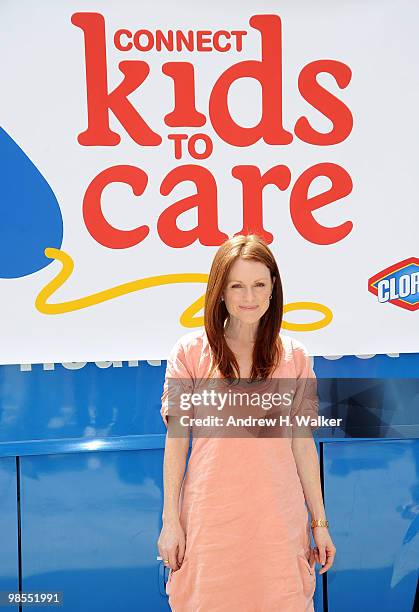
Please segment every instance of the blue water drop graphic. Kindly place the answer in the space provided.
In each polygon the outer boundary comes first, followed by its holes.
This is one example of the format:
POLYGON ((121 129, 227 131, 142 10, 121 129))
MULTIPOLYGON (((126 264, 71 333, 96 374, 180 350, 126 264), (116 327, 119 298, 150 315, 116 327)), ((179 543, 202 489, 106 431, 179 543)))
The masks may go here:
POLYGON ((4 130, 0 128, 0 234, 0 278, 17 278, 29 275, 49 265, 52 261, 43 254, 46 247, 61 248, 63 234, 63 223, 59 204, 50 186, 40 172, 19 146, 4 130))

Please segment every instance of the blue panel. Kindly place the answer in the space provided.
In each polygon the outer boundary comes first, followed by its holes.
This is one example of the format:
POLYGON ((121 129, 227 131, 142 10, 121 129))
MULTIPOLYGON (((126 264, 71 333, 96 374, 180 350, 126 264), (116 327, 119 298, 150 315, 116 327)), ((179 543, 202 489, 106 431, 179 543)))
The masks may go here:
POLYGON ((160 450, 136 452, 114 452, 24 457, 21 461, 21 488, 23 589, 63 591, 65 612, 112 612, 116 610, 169 611, 167 596, 160 592, 162 577, 158 575, 161 564, 158 560, 157 541, 161 526, 162 494, 162 455, 160 450))
POLYGON ((165 365, 153 366, 143 361, 129 366, 127 362, 101 362, 82 364, 50 364, 18 367, 18 365, 0 366, 0 386, 7 391, 0 396, 0 417, 4 415, 0 436, 0 442, 48 440, 81 438, 85 440, 144 434, 159 434, 166 432, 159 413, 165 370, 165 365))
POLYGON ((387 378, 385 377, 400 378, 414 378, 419 376, 419 353, 410 353, 393 356, 383 355, 368 356, 370 357, 343 356, 336 359, 317 357, 314 358, 314 363, 315 371, 318 377, 348 377, 387 378))
MULTIPOLYGON (((16 468, 16 462, 15 458, 2 458, 0 461, 0 505, 1 509, 0 522, 0 591, 14 592, 18 590, 18 542, 17 509, 16 468)), ((14 612, 19 608, 15 606, 11 606, 6 609, 14 612)))
POLYGON ((318 378, 317 390, 320 401, 319 414, 325 418, 340 419, 340 426, 330 427, 324 427, 316 431, 316 435, 324 439, 329 438, 381 438, 406 439, 419 438, 419 378, 368 378, 364 377, 352 378, 344 377, 342 378, 318 378))
MULTIPOLYGON (((166 432, 160 416, 160 402, 166 363, 154 366, 144 362, 100 362, 83 364, 41 364, 30 366, 0 366, 0 456, 22 455, 22 494, 23 588, 27 590, 64 590, 65 610, 84 611, 130 609, 150 611, 169 609, 164 591, 164 568, 157 560, 156 544, 161 525, 162 495, 162 451, 166 432)), ((417 545, 417 524, 413 520, 418 502, 417 473, 412 470, 413 460, 418 465, 417 447, 413 441, 392 442, 380 441, 325 442, 326 475, 326 504, 338 555, 335 566, 324 578, 318 575, 315 603, 316 612, 322 612, 323 582, 328 583, 329 610, 344 611, 350 609, 410 610, 416 577, 411 570, 403 575, 404 568, 411 567, 410 550, 419 557, 417 545), (380 545, 385 551, 381 564, 376 558, 374 534, 378 528, 380 545), (386 604, 398 607, 381 607, 379 589, 386 604), (361 585, 361 592, 354 593, 354 582, 361 585), (378 586, 372 585, 372 578, 378 580, 378 586), (358 531, 361 516, 362 532, 358 531)), ((315 357, 314 366, 318 378, 419 378, 419 354, 406 354, 399 357, 380 355, 371 358, 343 357, 335 360, 315 357)), ((14 475, 8 485, 14 490, 14 508, 11 515, 6 505, 0 512, 0 538, 3 524, 8 537, 17 542, 16 511, 16 483, 14 475), (11 528, 7 516, 15 516, 15 524, 11 528)), ((419 413, 414 402, 402 401, 402 407, 410 412, 406 419, 419 413)), ((400 402, 392 402, 386 390, 387 412, 395 411, 400 402)), ((0 546, 0 560, 13 561, 17 576, 17 560, 3 553, 0 546)), ((400 438, 395 426, 379 435, 400 438)), ((9 577, 7 571, 0 571, 1 578, 9 577)), ((2 465, 14 466, 14 459, 2 465)))
POLYGON ((379 610, 383 612, 411 612, 418 578, 419 554, 419 489, 418 485, 419 463, 419 440, 392 441, 376 441, 330 442, 324 444, 324 473, 326 513, 330 523, 330 532, 337 550, 334 566, 327 573, 329 610, 348 612, 355 610, 379 610))
MULTIPOLYGON (((66 364, 9 365, 0 367, 0 384, 3 392, 0 396, 0 456, 55 452, 79 452, 91 441, 109 441, 107 448, 124 448, 124 440, 130 436, 129 447, 134 449, 136 443, 132 436, 148 436, 148 441, 136 441, 140 444, 164 447, 165 431, 159 412, 166 362, 156 366, 143 362, 109 362, 66 364)), ((380 355, 367 359, 347 356, 334 360, 318 357, 314 359, 315 372, 319 378, 381 377, 404 378, 419 378, 419 354, 405 354, 398 357, 380 355)), ((408 402, 405 409, 415 411, 415 407, 408 402)))

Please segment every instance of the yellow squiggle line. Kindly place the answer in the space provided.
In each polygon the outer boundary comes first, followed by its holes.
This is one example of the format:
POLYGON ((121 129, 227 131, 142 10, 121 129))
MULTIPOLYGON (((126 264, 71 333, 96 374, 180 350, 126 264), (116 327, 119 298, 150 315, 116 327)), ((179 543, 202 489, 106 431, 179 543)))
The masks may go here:
POLYGON ((39 311, 45 314, 61 314, 89 307, 126 294, 151 287, 174 283, 207 282, 209 275, 197 273, 171 274, 155 276, 128 282, 90 295, 85 297, 56 304, 48 304, 47 301, 65 282, 71 275, 74 268, 74 264, 72 258, 64 251, 53 248, 45 248, 45 255, 49 258, 59 260, 63 266, 55 278, 51 281, 41 290, 36 299, 35 306, 39 311))
MULTIPOLYGON (((58 273, 39 293, 35 302, 35 306, 40 313, 47 314, 61 314, 89 307, 129 293, 148 288, 165 284, 198 282, 207 283, 209 275, 198 273, 190 273, 159 275, 132 281, 77 299, 49 305, 46 301, 61 287, 72 274, 74 267, 74 263, 71 257, 64 251, 53 248, 46 248, 44 252, 47 258, 59 260, 62 264, 62 268, 58 273)), ((332 311, 327 307, 319 303, 311 302, 297 302, 284 305, 284 313, 297 310, 313 310, 324 315, 322 320, 310 323, 290 323, 282 321, 282 328, 295 331, 312 331, 324 327, 330 323, 333 317, 332 311)), ((182 326, 189 328, 200 327, 204 325, 204 317, 195 315, 205 306, 205 293, 185 309, 180 317, 179 321, 182 326)))
POLYGON ((333 312, 326 306, 320 303, 312 302, 303 302, 295 302, 284 305, 283 313, 285 314, 288 312, 302 310, 309 310, 318 312, 324 315, 323 319, 309 323, 294 323, 283 321, 282 323, 282 327, 288 330, 295 331, 312 331, 320 329, 330 324, 333 318, 333 312))

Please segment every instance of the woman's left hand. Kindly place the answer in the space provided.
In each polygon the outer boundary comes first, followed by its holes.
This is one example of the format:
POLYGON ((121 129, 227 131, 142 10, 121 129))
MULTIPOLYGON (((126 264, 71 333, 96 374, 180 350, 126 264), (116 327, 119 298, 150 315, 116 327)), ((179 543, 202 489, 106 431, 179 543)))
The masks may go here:
POLYGON ((328 570, 333 564, 336 552, 336 549, 331 538, 327 527, 319 527, 321 526, 312 528, 313 537, 316 545, 314 549, 314 555, 316 562, 323 566, 319 571, 319 574, 322 574, 328 570))

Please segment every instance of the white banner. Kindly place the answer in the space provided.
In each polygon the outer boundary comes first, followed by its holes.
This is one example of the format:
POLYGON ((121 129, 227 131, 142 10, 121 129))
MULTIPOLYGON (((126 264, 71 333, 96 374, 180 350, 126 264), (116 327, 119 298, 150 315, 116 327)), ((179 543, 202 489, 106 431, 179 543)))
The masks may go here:
POLYGON ((118 2, 23 0, 0 4, 2 76, 0 155, 2 228, 0 270, 2 336, 0 363, 165 359, 179 336, 203 325, 203 298, 212 259, 219 245, 235 233, 253 232, 263 236, 275 255, 281 272, 285 302, 283 332, 301 339, 313 356, 419 351, 419 291, 417 163, 419 88, 417 79, 419 6, 416 1, 284 3, 250 0, 198 3, 192 1, 118 2))

